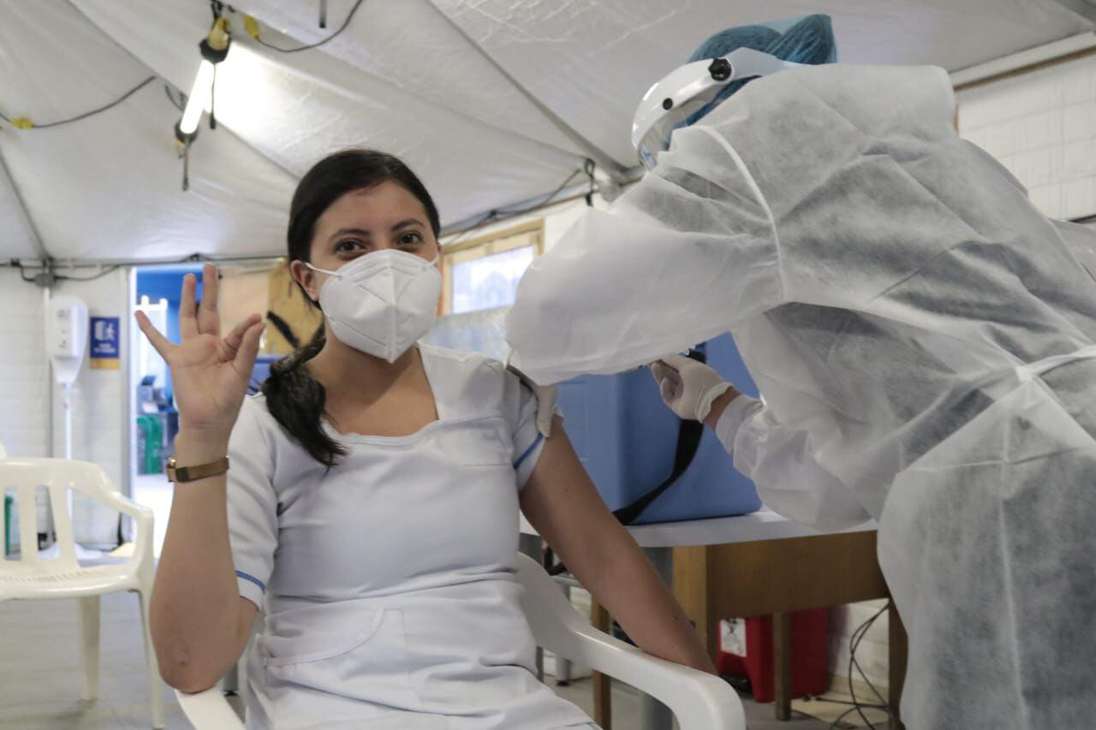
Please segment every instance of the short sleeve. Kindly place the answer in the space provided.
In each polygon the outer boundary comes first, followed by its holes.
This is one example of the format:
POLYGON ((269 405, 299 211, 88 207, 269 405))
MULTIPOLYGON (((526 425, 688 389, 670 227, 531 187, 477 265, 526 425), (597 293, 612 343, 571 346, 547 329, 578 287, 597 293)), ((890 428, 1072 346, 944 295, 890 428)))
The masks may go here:
POLYGON ((533 391, 511 372, 506 372, 506 399, 505 410, 513 416, 512 422, 513 444, 513 463, 519 489, 524 487, 538 462, 544 445, 544 437, 539 431, 537 425, 538 400, 533 391))
POLYGON ((273 453, 269 438, 263 431, 260 419, 260 409, 266 408, 261 400, 249 398, 244 403, 229 442, 230 467, 227 478, 228 523, 231 551, 240 594, 261 609, 268 582, 273 569, 273 558, 277 542, 277 500, 273 485, 273 453))

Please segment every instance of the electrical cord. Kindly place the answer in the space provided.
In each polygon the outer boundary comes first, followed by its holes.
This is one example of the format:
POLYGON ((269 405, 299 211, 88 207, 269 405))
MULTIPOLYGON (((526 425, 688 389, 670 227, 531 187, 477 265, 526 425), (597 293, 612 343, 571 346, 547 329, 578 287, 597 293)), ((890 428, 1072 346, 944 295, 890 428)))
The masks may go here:
POLYGON ((96 274, 85 277, 79 277, 68 275, 54 275, 59 280, 75 281, 80 282, 93 281, 105 277, 121 268, 121 265, 111 265, 96 274))
POLYGON ((850 709, 841 714, 830 726, 831 730, 841 727, 840 723, 854 712, 858 714, 865 725, 872 730, 877 727, 866 717, 864 709, 885 709, 890 716, 890 708, 877 689, 867 676, 856 658, 856 653, 862 640, 875 622, 891 606, 889 602, 855 630, 850 638, 850 653, 848 673, 848 680, 849 692, 852 700, 850 709), (854 668, 878 699, 881 704, 877 705, 863 703, 857 698, 853 682, 853 676, 854 668))
POLYGON ((165 94, 170 102, 181 112, 185 111, 186 94, 180 91, 179 94, 179 99, 175 98, 173 90, 169 84, 165 83, 164 88, 165 94))
POLYGON ((126 92, 119 98, 105 105, 70 118, 42 124, 38 124, 25 117, 9 117, 0 112, 0 119, 15 127, 22 129, 45 129, 59 126, 82 120, 116 107, 146 86, 156 80, 157 76, 150 76, 126 92))
POLYGON ((219 258, 195 253, 181 258, 150 261, 135 260, 131 262, 107 264, 76 264, 77 269, 98 265, 101 270, 90 276, 77 276, 53 273, 58 268, 66 268, 70 266, 51 259, 32 265, 25 264, 18 257, 0 261, 0 267, 6 266, 18 269, 22 280, 27 283, 39 283, 39 278, 45 273, 51 273, 53 280, 62 280, 82 282, 93 281, 104 277, 126 266, 161 265, 169 265, 195 263, 206 261, 218 263, 249 261, 264 261, 279 258, 275 255, 267 256, 230 256, 219 258), (30 270, 39 273, 27 275, 30 270))
POLYGON ((330 35, 318 42, 294 48, 283 48, 263 40, 256 34, 251 35, 255 41, 262 46, 278 52, 287 54, 305 51, 317 48, 326 44, 341 34, 348 26, 364 0, 357 0, 348 13, 341 26, 330 35))
MULTIPOLYGON (((27 266, 18 259, 11 259, 8 264, 18 269, 22 280, 27 283, 36 283, 38 276, 45 272, 51 272, 55 266, 50 263, 37 266, 27 266), (39 274, 27 276, 28 270, 38 271, 39 274)), ((59 280, 80 282, 93 281, 104 277, 119 269, 122 265, 110 265, 94 275, 84 277, 52 273, 52 280, 59 280)))

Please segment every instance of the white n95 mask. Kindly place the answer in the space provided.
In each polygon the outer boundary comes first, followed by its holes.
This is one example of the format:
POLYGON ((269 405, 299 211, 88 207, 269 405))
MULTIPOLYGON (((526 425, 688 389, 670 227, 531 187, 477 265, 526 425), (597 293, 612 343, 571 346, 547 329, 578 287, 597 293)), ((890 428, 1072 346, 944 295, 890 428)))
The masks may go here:
POLYGON ((355 349, 393 363, 431 329, 435 321, 438 301, 442 286, 441 274, 434 265, 437 260, 427 261, 416 255, 395 249, 385 249, 360 256, 335 271, 323 270, 308 264, 309 268, 329 276, 320 289, 319 300, 332 334, 342 342, 355 349))

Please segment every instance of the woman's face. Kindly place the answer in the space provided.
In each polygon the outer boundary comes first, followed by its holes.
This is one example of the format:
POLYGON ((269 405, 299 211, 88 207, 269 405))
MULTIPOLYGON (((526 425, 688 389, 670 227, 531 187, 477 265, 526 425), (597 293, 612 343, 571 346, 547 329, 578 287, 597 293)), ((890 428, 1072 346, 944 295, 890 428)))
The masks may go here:
MULTIPOLYGON (((430 261, 438 255, 440 250, 424 206, 413 194, 395 182, 386 181, 371 188, 346 193, 329 206, 316 222, 310 252, 312 267, 333 271, 361 256, 387 249, 398 249, 430 261)), ((298 260, 291 263, 292 274, 313 300, 318 300, 320 288, 328 275, 314 271, 298 260)))

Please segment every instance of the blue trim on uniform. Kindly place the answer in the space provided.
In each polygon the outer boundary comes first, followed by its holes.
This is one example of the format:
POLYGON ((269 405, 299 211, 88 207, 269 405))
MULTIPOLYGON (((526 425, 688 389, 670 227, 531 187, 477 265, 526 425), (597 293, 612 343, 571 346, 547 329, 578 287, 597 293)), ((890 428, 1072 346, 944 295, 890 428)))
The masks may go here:
POLYGON ((240 570, 235 571, 236 576, 243 579, 251 582, 258 586, 265 594, 266 591, 266 585, 261 581, 255 577, 240 570))
POLYGON ((538 433, 536 439, 513 465, 514 470, 519 469, 522 464, 543 441, 544 439, 543 434, 538 433))

